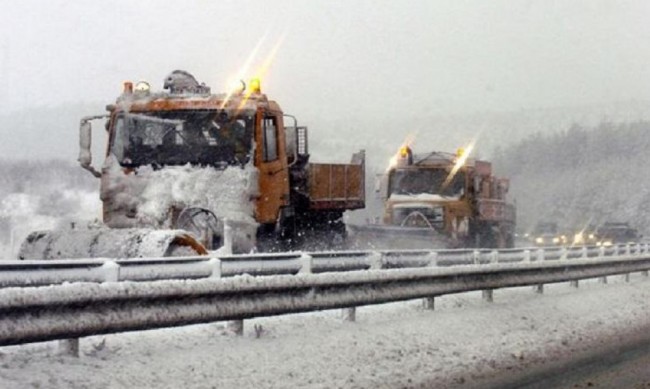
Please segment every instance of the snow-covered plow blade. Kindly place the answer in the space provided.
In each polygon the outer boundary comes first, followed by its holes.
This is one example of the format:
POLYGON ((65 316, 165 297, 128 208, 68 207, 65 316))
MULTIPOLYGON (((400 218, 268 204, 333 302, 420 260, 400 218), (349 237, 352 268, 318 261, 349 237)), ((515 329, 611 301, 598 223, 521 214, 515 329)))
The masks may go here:
POLYGON ((22 244, 18 255, 19 259, 44 259, 93 258, 98 257, 121 258, 156 257, 208 254, 206 248, 190 234, 181 230, 158 230, 133 228, 115 229, 99 227, 101 228, 92 228, 42 231, 32 232, 22 244))
POLYGON ((348 224, 350 246, 360 249, 443 249, 451 247, 451 243, 449 238, 430 228, 377 225, 370 224, 366 225, 356 225, 348 224))

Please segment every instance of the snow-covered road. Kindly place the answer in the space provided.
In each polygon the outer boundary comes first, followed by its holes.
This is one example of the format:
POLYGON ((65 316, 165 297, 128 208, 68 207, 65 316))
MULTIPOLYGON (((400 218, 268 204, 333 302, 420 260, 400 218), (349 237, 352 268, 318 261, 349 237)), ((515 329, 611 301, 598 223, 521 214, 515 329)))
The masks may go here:
POLYGON ((436 298, 436 311, 422 310, 420 300, 359 308, 356 323, 341 321, 339 310, 247 320, 245 337, 229 335, 224 323, 87 338, 82 340, 82 355, 80 359, 57 355, 55 343, 48 343, 0 348, 0 388, 123 388, 278 388, 295 387, 318 388, 480 387, 551 366, 558 366, 606 347, 650 338, 650 279, 634 273, 630 283, 624 283, 621 277, 609 277, 610 283, 604 285, 593 280, 582 282, 578 291, 565 283, 547 286, 543 295, 533 293, 529 287, 495 291, 493 304, 483 301, 478 292, 436 298), (261 327, 261 336, 257 338, 253 326, 261 327))

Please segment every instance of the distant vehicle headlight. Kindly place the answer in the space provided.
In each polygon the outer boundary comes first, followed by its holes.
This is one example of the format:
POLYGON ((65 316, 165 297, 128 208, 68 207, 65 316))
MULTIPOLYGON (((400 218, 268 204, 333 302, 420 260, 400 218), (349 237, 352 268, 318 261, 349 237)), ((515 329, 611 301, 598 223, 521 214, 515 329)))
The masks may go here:
POLYGON ((560 238, 558 237, 554 237, 552 241, 553 241, 554 244, 558 244, 560 242, 560 238))
POLYGON ((536 243, 538 244, 542 244, 544 243, 544 239, 541 237, 537 237, 535 240, 536 243))
POLYGON ((606 241, 602 242, 602 245, 605 246, 612 246, 612 241, 606 241))

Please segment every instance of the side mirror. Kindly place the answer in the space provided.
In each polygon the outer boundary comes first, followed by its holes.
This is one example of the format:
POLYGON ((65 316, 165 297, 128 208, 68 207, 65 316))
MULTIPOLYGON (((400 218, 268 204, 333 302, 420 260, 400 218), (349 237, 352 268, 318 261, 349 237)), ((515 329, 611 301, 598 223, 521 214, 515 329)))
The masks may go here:
POLYGON ((79 133, 79 144, 80 148, 78 160, 82 168, 83 168, 91 172, 97 178, 101 177, 101 173, 92 166, 92 155, 91 151, 92 137, 92 127, 90 121, 96 118, 101 118, 105 116, 99 117, 87 117, 81 119, 79 133))

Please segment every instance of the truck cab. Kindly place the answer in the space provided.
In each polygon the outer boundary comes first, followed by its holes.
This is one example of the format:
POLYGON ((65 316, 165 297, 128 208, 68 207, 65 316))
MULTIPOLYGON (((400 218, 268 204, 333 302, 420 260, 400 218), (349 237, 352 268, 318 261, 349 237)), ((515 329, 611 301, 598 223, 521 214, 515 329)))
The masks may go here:
POLYGON ((409 147, 402 147, 383 177, 382 199, 384 203, 383 224, 392 226, 428 228, 450 239, 450 247, 504 247, 513 245, 514 217, 514 207, 506 202, 505 198, 508 188, 508 181, 491 177, 491 165, 487 162, 469 158, 461 152, 454 154, 442 152, 434 152, 423 154, 414 154, 409 147))

